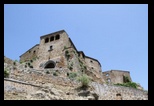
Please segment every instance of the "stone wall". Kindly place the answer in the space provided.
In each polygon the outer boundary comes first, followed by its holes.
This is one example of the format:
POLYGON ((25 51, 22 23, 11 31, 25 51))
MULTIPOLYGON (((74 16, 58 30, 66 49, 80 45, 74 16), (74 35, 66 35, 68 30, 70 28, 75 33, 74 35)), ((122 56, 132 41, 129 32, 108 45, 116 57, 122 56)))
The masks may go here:
POLYGON ((104 100, 148 100, 148 93, 144 91, 133 88, 120 86, 110 85, 105 85, 105 84, 103 85, 93 82, 92 85, 94 87, 95 91, 100 97, 99 99, 104 100))
POLYGON ((42 87, 40 86, 35 85, 20 81, 17 80, 4 78, 4 92, 21 92, 21 93, 25 92, 29 93, 27 92, 32 92, 42 87))
POLYGON ((15 62, 9 58, 8 59, 5 55, 4 57, 4 63, 10 64, 11 65, 15 65, 13 63, 15 62))
MULTIPOLYGON (((58 64, 59 67, 64 68, 68 67, 68 63, 66 58, 64 58, 66 49, 67 48, 75 49, 73 50, 78 54, 78 51, 77 50, 71 39, 69 37, 67 33, 63 30, 62 30, 60 31, 59 31, 45 35, 40 37, 40 43, 36 45, 24 53, 24 54, 20 56, 20 61, 24 61, 29 59, 30 61, 32 58, 33 62, 33 64, 32 62, 33 68, 37 69, 41 69, 40 66, 40 64, 44 63, 50 60, 53 60, 55 62, 63 60, 63 65, 59 66, 58 64), (37 59, 33 59, 35 57, 37 57, 37 59), (58 35, 58 39, 57 37, 58 35)), ((94 70, 101 72, 101 67, 100 63, 96 60, 87 56, 83 56, 85 57, 84 63, 85 61, 86 65, 90 67, 94 70)), ((71 60, 74 61, 77 63, 77 61, 78 55, 77 55, 74 56, 75 58, 71 60)), ((74 67, 72 67, 76 70, 79 70, 79 66, 74 64, 74 67)))
MULTIPOLYGON (((108 85, 104 85, 94 82, 92 83, 91 84, 92 88, 93 86, 93 90, 92 91, 98 95, 98 100, 148 100, 148 93, 144 91, 135 89, 133 88, 118 86, 108 85)), ((39 89, 44 87, 43 86, 39 86, 37 85, 24 82, 12 79, 4 79, 4 92, 5 94, 16 92, 20 93, 24 93, 28 94, 34 92, 38 90, 41 90, 39 89)), ((76 95, 75 93, 74 95, 76 95)))
MULTIPOLYGON (((58 71, 60 71, 59 73, 63 75, 64 75, 64 77, 58 76, 53 76, 55 75, 51 74, 50 73, 52 73, 53 70, 52 69, 47 71, 49 71, 49 72, 49 75, 48 73, 47 75, 46 70, 40 70, 40 71, 32 69, 27 70, 26 72, 22 71, 18 71, 18 70, 12 72, 10 76, 11 79, 13 79, 29 83, 31 84, 40 85, 47 83, 49 83, 61 85, 66 86, 66 85, 73 86, 79 83, 71 81, 68 77, 67 79, 67 75, 68 69, 63 69, 58 71)), ((56 69, 55 71, 57 71, 56 69)))
MULTIPOLYGON (((56 58, 60 59, 63 55, 64 57, 64 47, 70 47, 71 45, 69 41, 68 35, 63 31, 61 31, 59 32, 50 34, 40 37, 41 38, 40 41, 39 51, 38 55, 39 59, 37 62, 34 62, 34 66, 37 68, 39 68, 39 65, 44 61, 46 61, 51 60, 56 58), (56 38, 54 37, 56 36, 59 35, 59 39, 56 40, 55 38, 53 41, 50 41, 51 36, 52 37, 56 38), (49 40, 46 44, 45 42, 45 38, 46 39, 49 38, 49 40)), ((66 61, 67 60, 63 61, 66 62, 66 61)), ((65 62, 64 64, 66 64, 65 62)))
POLYGON ((88 66, 93 70, 100 72, 102 72, 100 64, 98 63, 99 62, 91 58, 86 56, 85 59, 86 65, 88 66))
POLYGON ((130 72, 128 71, 115 70, 111 70, 109 71, 101 72, 103 73, 103 77, 105 81, 110 83, 110 82, 115 84, 118 83, 124 83, 123 76, 127 76, 130 80, 131 81, 132 81, 130 76, 130 72))
POLYGON ((103 77, 101 68, 100 63, 96 60, 92 58, 86 56, 84 59, 85 63, 88 67, 88 70, 85 72, 94 79, 94 81, 101 83, 104 83, 105 82, 103 77))
POLYGON ((38 44, 34 46, 30 49, 20 56, 20 61, 23 62, 27 60, 31 60, 37 56, 39 49, 39 44, 38 44))

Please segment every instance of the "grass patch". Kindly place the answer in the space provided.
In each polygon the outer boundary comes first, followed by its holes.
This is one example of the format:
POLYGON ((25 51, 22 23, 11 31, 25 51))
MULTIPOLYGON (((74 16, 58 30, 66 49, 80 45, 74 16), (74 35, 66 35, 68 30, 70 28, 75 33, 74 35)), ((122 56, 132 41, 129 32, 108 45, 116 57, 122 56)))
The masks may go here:
POLYGON ((81 88, 85 88, 89 87, 90 79, 86 74, 81 75, 83 76, 78 77, 78 81, 81 82, 81 88))
POLYGON ((115 85, 122 86, 135 88, 136 88, 136 90, 138 85, 134 82, 129 82, 125 83, 122 84, 120 83, 114 84, 115 85))

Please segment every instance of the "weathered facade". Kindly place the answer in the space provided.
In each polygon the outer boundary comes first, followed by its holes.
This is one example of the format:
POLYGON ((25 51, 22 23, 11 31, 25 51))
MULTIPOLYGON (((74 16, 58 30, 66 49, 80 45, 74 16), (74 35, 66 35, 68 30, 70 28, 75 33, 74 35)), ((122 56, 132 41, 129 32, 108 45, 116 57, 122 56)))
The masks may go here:
POLYGON ((115 70, 111 70, 109 71, 101 72, 103 73, 103 77, 106 82, 115 84, 120 83, 124 83, 131 81, 132 81, 130 76, 130 72, 129 71, 115 70), (129 80, 130 81, 127 81, 126 76, 129 80))
POLYGON ((98 60, 95 59, 90 57, 86 56, 83 51, 78 51, 72 41, 69 37, 67 33, 63 30, 56 32, 42 36, 40 38, 40 43, 36 45, 30 49, 20 56, 20 61, 24 62, 27 61, 31 62, 33 68, 36 69, 44 69, 51 68, 62 69, 67 68, 75 72, 79 71, 89 73, 88 71, 91 71, 91 77, 96 77, 96 79, 98 79, 103 80, 102 75, 101 65, 98 60))

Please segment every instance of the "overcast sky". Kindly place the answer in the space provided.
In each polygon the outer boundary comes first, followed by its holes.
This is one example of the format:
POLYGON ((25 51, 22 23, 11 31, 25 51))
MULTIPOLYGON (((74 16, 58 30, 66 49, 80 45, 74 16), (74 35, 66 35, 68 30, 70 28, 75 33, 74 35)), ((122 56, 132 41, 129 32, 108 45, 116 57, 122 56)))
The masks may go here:
POLYGON ((40 36, 61 30, 65 30, 79 51, 84 51, 85 55, 92 57, 96 59, 101 63, 102 67, 102 71, 106 71, 114 69, 119 70, 130 71, 130 74, 133 81, 139 83, 146 90, 148 90, 148 5, 146 4, 98 4, 60 4, 46 4, 42 5, 38 4, 5 4, 4 7, 4 55, 14 60, 19 60, 19 56, 36 44, 39 44, 40 40, 40 36))

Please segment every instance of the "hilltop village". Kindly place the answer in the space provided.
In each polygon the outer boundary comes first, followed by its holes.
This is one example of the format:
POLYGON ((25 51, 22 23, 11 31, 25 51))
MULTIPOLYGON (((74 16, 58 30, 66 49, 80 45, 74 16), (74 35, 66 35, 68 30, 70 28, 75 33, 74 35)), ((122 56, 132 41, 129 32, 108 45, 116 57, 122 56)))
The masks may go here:
POLYGON ((4 99, 8 99, 41 100, 100 100, 148 100, 148 92, 143 90, 143 88, 138 84, 132 81, 129 71, 120 70, 116 70, 102 71, 102 66, 100 62, 96 59, 92 57, 88 56, 82 51, 78 51, 71 39, 68 35, 64 30, 59 30, 61 31, 54 32, 46 35, 40 36, 40 43, 35 45, 20 56, 20 61, 14 61, 5 56, 4 57, 4 99))

